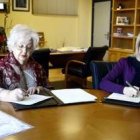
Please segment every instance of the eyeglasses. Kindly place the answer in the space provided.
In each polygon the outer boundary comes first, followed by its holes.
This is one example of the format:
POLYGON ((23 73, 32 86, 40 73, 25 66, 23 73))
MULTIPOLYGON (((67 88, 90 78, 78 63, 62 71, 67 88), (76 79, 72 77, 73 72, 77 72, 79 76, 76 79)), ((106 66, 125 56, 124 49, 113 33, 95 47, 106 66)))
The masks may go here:
POLYGON ((26 44, 28 45, 18 45, 15 47, 19 50, 23 50, 24 49, 29 50, 33 49, 33 46, 30 44, 26 44))

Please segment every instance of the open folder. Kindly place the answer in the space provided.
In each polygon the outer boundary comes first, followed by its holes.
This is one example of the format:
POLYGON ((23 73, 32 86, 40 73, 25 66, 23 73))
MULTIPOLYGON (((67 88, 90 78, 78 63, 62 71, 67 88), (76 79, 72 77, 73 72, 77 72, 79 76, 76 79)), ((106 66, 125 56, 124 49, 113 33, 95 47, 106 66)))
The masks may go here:
MULTIPOLYGON (((33 99, 33 98, 29 99, 31 95, 30 94, 28 99, 28 97, 26 97, 25 101, 21 102, 22 103, 18 102, 12 102, 12 104, 15 110, 27 109, 36 108, 45 107, 54 106, 58 106, 71 104, 86 103, 91 102, 95 102, 97 98, 93 95, 92 95, 89 93, 81 89, 68 89, 52 90, 52 91, 45 89, 47 90, 42 93, 42 96, 45 96, 43 97, 42 98, 41 96, 42 100, 41 99, 38 101, 34 102, 33 99), (28 100, 28 104, 26 100, 26 99, 28 100), (47 98, 44 98, 46 95, 47 98), (29 103, 29 102, 33 102, 33 103, 29 103)), ((38 95, 34 95, 36 96, 35 99, 38 96, 39 99, 40 97, 40 95, 38 95)))
POLYGON ((130 106, 135 107, 140 107, 140 95, 139 95, 136 97, 130 97, 126 95, 118 93, 112 93, 112 94, 105 98, 103 100, 104 103, 108 103, 122 105, 130 106))

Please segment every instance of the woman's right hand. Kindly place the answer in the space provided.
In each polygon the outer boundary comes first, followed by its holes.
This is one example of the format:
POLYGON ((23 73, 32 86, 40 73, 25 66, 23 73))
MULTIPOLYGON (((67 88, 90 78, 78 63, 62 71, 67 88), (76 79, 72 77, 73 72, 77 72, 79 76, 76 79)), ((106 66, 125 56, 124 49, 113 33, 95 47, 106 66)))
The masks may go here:
POLYGON ((132 87, 124 87, 123 92, 123 94, 131 97, 136 97, 138 94, 138 92, 139 88, 138 87, 134 87, 137 88, 138 90, 137 90, 132 87))
POLYGON ((12 101, 20 101, 24 99, 27 93, 26 92, 26 91, 19 88, 12 90, 9 92, 9 100, 12 101))

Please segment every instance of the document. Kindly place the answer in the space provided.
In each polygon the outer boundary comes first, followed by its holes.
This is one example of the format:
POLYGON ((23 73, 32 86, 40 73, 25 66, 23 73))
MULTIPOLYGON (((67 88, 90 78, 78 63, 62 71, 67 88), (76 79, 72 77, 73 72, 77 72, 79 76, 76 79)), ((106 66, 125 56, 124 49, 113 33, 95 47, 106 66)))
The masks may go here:
POLYGON ((51 90, 51 92, 65 104, 73 103, 84 102, 91 102, 96 100, 97 98, 96 96, 92 95, 85 91, 81 89, 61 89, 59 90, 51 90))
POLYGON ((32 105, 39 102, 52 98, 52 96, 47 96, 35 94, 27 96, 26 96, 24 100, 20 101, 13 101, 13 103, 15 103, 23 105, 32 105))
POLYGON ((113 93, 106 98, 108 99, 112 99, 116 100, 125 101, 136 103, 139 103, 140 101, 140 95, 139 95, 136 97, 130 97, 123 94, 115 93, 113 93))
POLYGON ((56 50, 59 52, 86 52, 88 48, 81 48, 68 46, 63 47, 59 48, 56 50))
POLYGON ((17 119, 1 111, 0 112, 0 139, 9 135, 11 135, 22 131, 26 131, 25 130, 33 128, 34 127, 17 119))

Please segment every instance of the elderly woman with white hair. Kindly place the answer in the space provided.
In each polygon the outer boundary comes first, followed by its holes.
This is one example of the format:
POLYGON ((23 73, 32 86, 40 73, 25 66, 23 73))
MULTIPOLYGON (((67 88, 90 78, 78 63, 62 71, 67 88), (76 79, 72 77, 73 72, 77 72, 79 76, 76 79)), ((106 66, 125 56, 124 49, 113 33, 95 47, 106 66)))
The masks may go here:
POLYGON ((32 29, 25 25, 17 24, 19 25, 14 26, 10 33, 7 43, 9 51, 9 55, 0 60, 0 100, 3 101, 9 101, 7 102, 14 101, 23 100, 25 96, 30 94, 34 94, 35 92, 40 93, 41 90, 44 90, 44 86, 45 87, 49 86, 49 82, 48 82, 45 70, 36 62, 30 57, 38 44, 39 38, 38 34, 32 29))
POLYGON ((140 82, 140 33, 137 37, 135 49, 135 54, 126 58, 121 58, 109 73, 104 77, 100 83, 100 87, 101 89, 109 92, 113 92, 125 94, 125 95, 133 97, 137 96, 139 92, 140 82), (115 83, 116 79, 117 79, 120 78, 122 79, 122 84, 120 85, 115 83), (129 83, 129 87, 128 85, 129 83))

